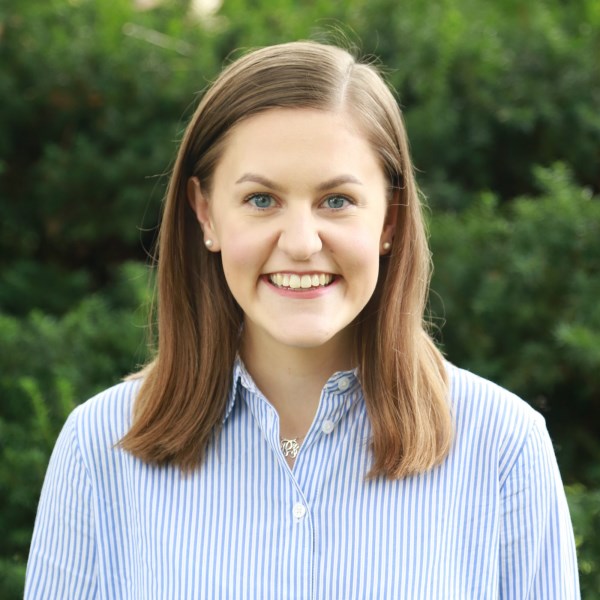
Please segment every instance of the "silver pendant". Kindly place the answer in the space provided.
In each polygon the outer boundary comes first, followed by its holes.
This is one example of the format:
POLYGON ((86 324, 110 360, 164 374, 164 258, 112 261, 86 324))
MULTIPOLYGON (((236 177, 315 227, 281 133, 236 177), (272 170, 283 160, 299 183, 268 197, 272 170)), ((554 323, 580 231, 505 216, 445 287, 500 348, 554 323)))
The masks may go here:
POLYGON ((297 438, 293 439, 283 439, 283 437, 280 441, 281 450, 285 458, 290 457, 294 459, 296 458, 300 448, 300 445, 297 438))

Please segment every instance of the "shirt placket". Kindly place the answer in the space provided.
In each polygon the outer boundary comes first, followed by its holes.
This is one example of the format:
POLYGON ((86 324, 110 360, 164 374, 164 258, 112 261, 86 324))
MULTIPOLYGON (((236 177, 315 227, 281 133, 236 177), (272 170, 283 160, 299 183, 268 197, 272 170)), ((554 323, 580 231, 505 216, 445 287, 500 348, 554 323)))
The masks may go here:
POLYGON ((247 400, 256 421, 271 449, 273 458, 279 465, 278 473, 283 496, 289 500, 289 506, 283 510, 284 527, 290 536, 282 546, 282 567, 291 577, 291 589, 286 589, 286 597, 316 600, 319 591, 315 589, 316 569, 319 562, 317 553, 318 541, 318 524, 315 520, 324 478, 333 466, 334 458, 338 444, 335 440, 337 426, 355 400, 347 392, 356 386, 356 377, 352 372, 334 375, 324 387, 315 418, 298 454, 294 468, 290 469, 281 451, 279 419, 276 411, 257 389, 246 389, 252 382, 247 374, 243 383, 247 400))
POLYGON ((335 464, 336 457, 341 450, 341 432, 337 429, 340 423, 358 397, 356 393, 349 393, 357 390, 357 381, 355 375, 350 372, 346 374, 338 374, 330 379, 324 388, 315 418, 298 454, 291 475, 306 504, 302 508, 298 507, 298 514, 302 513, 304 518, 309 517, 313 534, 311 542, 313 550, 311 558, 311 600, 319 597, 319 591, 316 587, 318 565, 322 564, 319 557, 319 529, 328 525, 324 523, 319 523, 318 516, 322 512, 319 508, 325 479, 335 464))

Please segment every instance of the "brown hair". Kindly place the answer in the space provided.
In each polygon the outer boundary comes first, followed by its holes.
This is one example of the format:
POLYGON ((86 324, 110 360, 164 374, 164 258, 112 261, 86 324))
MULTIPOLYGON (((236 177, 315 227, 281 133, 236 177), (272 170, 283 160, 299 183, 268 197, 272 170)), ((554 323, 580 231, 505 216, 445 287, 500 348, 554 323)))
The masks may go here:
POLYGON ((452 424, 447 393, 447 380, 443 359, 425 330, 424 313, 430 275, 430 255, 401 112, 393 95, 374 66, 359 63, 343 49, 314 42, 294 42, 256 50, 228 65, 204 96, 185 131, 169 185, 158 244, 158 347, 155 359, 139 374, 145 376, 135 405, 133 426, 121 441, 121 446, 147 462, 176 464, 187 470, 202 463, 206 445, 223 420, 243 316, 226 283, 219 254, 205 250, 201 231, 186 195, 188 178, 197 176, 207 190, 231 128, 247 117, 275 107, 351 111, 381 159, 391 190, 391 201, 399 205, 392 253, 381 259, 379 280, 372 298, 357 319, 356 353, 367 409, 373 431, 371 476, 401 477, 427 470, 445 458, 452 440, 452 424))

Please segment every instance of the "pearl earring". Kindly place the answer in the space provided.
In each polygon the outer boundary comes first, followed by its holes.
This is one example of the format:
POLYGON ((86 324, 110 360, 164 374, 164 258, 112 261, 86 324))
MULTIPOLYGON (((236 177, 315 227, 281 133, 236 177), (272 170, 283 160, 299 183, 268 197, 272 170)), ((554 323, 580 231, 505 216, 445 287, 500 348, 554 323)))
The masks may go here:
POLYGON ((213 245, 213 241, 209 239, 206 239, 205 242, 204 241, 206 247, 210 249, 213 245))
POLYGON ((392 245, 391 244, 390 242, 384 242, 383 244, 383 248, 385 251, 389 251, 390 250, 392 245))

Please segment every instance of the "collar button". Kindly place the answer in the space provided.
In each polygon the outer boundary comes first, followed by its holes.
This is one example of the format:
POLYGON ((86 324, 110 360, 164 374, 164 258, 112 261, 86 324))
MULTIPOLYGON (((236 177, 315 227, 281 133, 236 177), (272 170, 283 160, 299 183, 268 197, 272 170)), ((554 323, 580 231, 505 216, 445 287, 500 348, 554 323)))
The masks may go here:
POLYGON ((325 420, 322 424, 321 429, 324 434, 331 434, 334 429, 334 423, 330 420, 325 420))
POLYGON ((350 386, 350 379, 347 377, 343 377, 338 380, 337 385, 339 390, 342 391, 346 391, 350 386))

